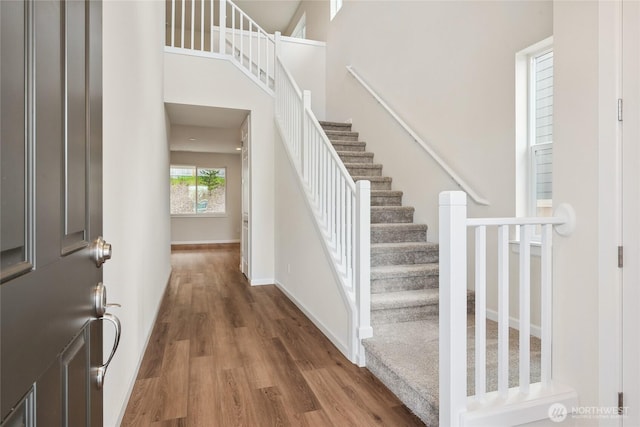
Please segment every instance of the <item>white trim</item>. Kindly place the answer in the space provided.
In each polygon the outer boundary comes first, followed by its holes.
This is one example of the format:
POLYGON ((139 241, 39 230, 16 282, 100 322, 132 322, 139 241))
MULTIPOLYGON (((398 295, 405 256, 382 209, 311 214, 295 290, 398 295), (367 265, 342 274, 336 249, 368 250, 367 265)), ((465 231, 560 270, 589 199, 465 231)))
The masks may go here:
MULTIPOLYGON (((530 326, 530 331, 532 336, 539 338, 541 337, 541 330, 540 326, 532 323, 530 326)), ((497 311, 487 308, 486 311, 486 317, 490 320, 497 322, 499 317, 497 311)), ((519 331, 519 319, 509 315, 509 327, 519 331)))
POLYGON ((322 47, 326 47, 326 42, 314 40, 306 39, 294 38, 296 37, 281 36, 281 41, 288 43, 293 43, 309 45, 317 46, 322 47))
POLYGON ((250 285, 253 286, 275 285, 275 279, 271 278, 264 278, 262 279, 249 279, 250 285))
POLYGON ((350 359, 349 350, 346 345, 339 340, 330 330, 330 329, 323 324, 307 307, 293 296, 279 280, 275 280, 276 287, 282 291, 306 316, 315 326, 319 328, 322 332, 347 359, 350 359))
POLYGON ((145 343, 143 347, 133 376, 132 377, 128 390, 123 401, 123 405, 118 416, 116 425, 121 426, 134 386, 138 376, 141 365, 143 360, 158 317, 159 312, 167 289, 170 283, 172 274, 172 269, 170 269, 166 284, 156 309, 155 314, 145 340, 145 343))
POLYGON ((426 142, 405 122, 398 115, 364 80, 354 69, 351 65, 346 66, 348 71, 365 90, 370 93, 381 106, 411 137, 440 167, 461 189, 465 191, 474 202, 480 205, 489 206, 490 202, 477 193, 440 157, 430 145, 426 142))
POLYGON ((576 392, 573 388, 560 384, 553 384, 549 387, 542 387, 540 383, 531 384, 530 393, 526 395, 519 392, 517 387, 511 388, 506 399, 501 398, 497 392, 486 393, 484 401, 480 402, 472 395, 467 398, 467 406, 472 410, 461 413, 461 426, 514 426, 541 420, 549 419, 549 407, 554 404, 563 404, 568 410, 570 420, 572 408, 578 407, 578 397, 576 392))
POLYGON ((224 240, 210 240, 192 241, 194 240, 186 241, 171 241, 171 245, 191 245, 212 244, 220 244, 235 243, 239 243, 241 239, 232 239, 226 240, 222 239, 224 240))

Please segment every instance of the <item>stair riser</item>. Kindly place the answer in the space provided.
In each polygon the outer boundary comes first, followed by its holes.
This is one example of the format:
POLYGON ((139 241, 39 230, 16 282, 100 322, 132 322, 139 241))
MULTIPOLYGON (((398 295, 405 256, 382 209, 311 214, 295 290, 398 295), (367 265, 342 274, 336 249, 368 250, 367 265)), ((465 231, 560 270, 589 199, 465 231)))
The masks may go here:
POLYGON ((349 144, 345 144, 335 143, 336 142, 332 143, 333 146, 336 151, 351 152, 364 152, 366 147, 365 143, 356 145, 349 144))
POLYGON ((428 275, 415 276, 371 279, 371 293, 377 293, 390 292, 407 291, 423 289, 434 289, 438 287, 438 281, 439 279, 437 275, 428 275))
POLYGON ((375 196, 371 195, 371 206, 402 206, 402 195, 396 196, 375 196))
POLYGON ((345 131, 350 132, 351 130, 352 125, 351 124, 345 125, 332 125, 324 124, 320 126, 322 126, 323 130, 327 131, 345 131))
POLYGON ((413 242, 426 242, 426 230, 407 230, 371 229, 371 243, 390 243, 413 242))
POLYGON ((431 397, 431 400, 424 396, 418 393, 411 387, 404 386, 406 382, 399 378, 397 374, 390 370, 388 366, 367 350, 365 345, 365 352, 367 369, 375 376, 386 386, 415 414, 428 426, 438 426, 439 421, 438 410, 438 402, 431 397))
POLYGON ((370 181, 371 185, 371 190, 375 191, 376 190, 391 190, 391 182, 389 181, 370 181))
POLYGON ((421 264, 438 262, 438 251, 416 250, 418 251, 390 251, 379 253, 371 253, 371 266, 397 265, 412 264, 421 264))
POLYGON ((382 166, 379 166, 371 168, 366 168, 355 166, 348 166, 347 169, 351 176, 382 176, 382 166))
POLYGON ((429 305, 413 307, 408 307, 391 309, 379 310, 371 309, 371 322, 372 326, 389 323, 405 322, 423 320, 437 317, 439 308, 437 304, 429 305))
POLYGON ((368 164, 372 164, 373 162, 373 156, 361 156, 357 155, 339 154, 339 156, 344 163, 349 163, 368 164))
MULTIPOLYGON (((411 210, 378 211, 371 210, 371 224, 384 223, 413 223, 413 211, 411 210)), ((372 190, 373 188, 373 184, 372 182, 372 190)))
POLYGON ((330 141, 354 141, 354 142, 358 141, 359 137, 360 136, 356 133, 345 132, 343 133, 337 134, 327 133, 327 135, 330 141))

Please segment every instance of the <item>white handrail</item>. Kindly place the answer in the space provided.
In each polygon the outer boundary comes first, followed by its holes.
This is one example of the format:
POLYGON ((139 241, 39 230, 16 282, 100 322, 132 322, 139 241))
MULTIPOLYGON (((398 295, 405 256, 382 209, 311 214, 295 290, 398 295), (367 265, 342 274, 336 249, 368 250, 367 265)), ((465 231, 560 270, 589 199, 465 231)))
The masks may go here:
POLYGON ((551 344, 552 334, 552 228, 566 235, 572 232, 574 217, 571 207, 564 204, 556 212, 556 216, 549 218, 467 218, 467 194, 459 191, 440 192, 439 208, 440 220, 440 252, 439 256, 440 268, 439 336, 440 342, 440 425, 458 426, 463 424, 462 417, 482 416, 480 411, 489 406, 507 406, 507 396, 516 394, 525 399, 531 396, 530 366, 531 308, 532 295, 531 278, 531 238, 535 226, 541 226, 540 312, 541 324, 541 379, 535 390, 553 393, 551 344), (486 386, 486 346, 487 340, 485 327, 487 307, 486 289, 487 261, 487 230, 489 226, 497 228, 498 244, 498 380, 497 399, 488 400, 486 386), (519 230, 520 237, 518 294, 519 308, 519 353, 518 357, 519 375, 518 386, 509 388, 509 291, 517 288, 509 285, 509 229, 512 225, 519 230), (475 396, 467 397, 467 240, 469 227, 475 228, 475 314, 475 396))
POLYGON ((471 188, 437 153, 403 120, 399 116, 365 81, 354 69, 352 66, 345 66, 349 72, 398 123, 414 140, 420 147, 424 149, 452 180, 474 200, 474 202, 480 205, 488 206, 490 203, 471 188))

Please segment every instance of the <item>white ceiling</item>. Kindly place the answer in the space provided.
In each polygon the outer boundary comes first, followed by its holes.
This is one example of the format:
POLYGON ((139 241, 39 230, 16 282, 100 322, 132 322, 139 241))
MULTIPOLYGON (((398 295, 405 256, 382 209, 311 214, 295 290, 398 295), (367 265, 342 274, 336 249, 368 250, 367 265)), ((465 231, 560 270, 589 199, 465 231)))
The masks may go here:
POLYGON ((272 35, 276 31, 284 32, 287 28, 301 2, 300 0, 234 0, 234 3, 256 22, 265 30, 272 35))
POLYGON ((241 110, 192 105, 165 103, 171 126, 171 133, 169 137, 169 147, 171 151, 183 151, 216 153, 239 154, 236 148, 241 147, 241 139, 240 128, 249 112, 245 110, 241 110))

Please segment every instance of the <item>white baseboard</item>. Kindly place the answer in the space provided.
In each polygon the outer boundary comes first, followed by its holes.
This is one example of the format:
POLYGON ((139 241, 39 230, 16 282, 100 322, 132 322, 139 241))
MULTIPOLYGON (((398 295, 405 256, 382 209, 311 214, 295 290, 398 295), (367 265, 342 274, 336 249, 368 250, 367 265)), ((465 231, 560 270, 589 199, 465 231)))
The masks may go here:
POLYGON ((253 286, 271 285, 275 284, 275 280, 272 278, 267 278, 265 279, 251 279, 250 281, 250 285, 253 286))
POLYGON ((154 329, 162 302, 171 279, 172 273, 170 269, 168 277, 159 302, 152 322, 146 337, 144 346, 139 358, 136 368, 124 401, 117 420, 117 424, 119 427, 122 423, 134 386, 147 348, 154 329))
MULTIPOLYGON (((539 338, 541 337, 541 329, 539 325, 531 324, 530 329, 532 335, 539 338)), ((486 312, 487 318, 494 321, 498 322, 498 312, 493 310, 487 309, 486 312)), ((514 329, 519 330, 519 319, 509 316, 509 326, 514 329)))
POLYGON ((319 328, 322 332, 344 356, 350 361, 349 351, 348 347, 337 338, 311 311, 307 309, 307 307, 293 296, 280 281, 276 280, 276 285, 314 324, 315 326, 319 328))
POLYGON ((240 239, 233 239, 229 240, 211 240, 189 241, 172 241, 171 244, 174 245, 186 245, 209 244, 215 244, 236 243, 240 243, 240 239))

